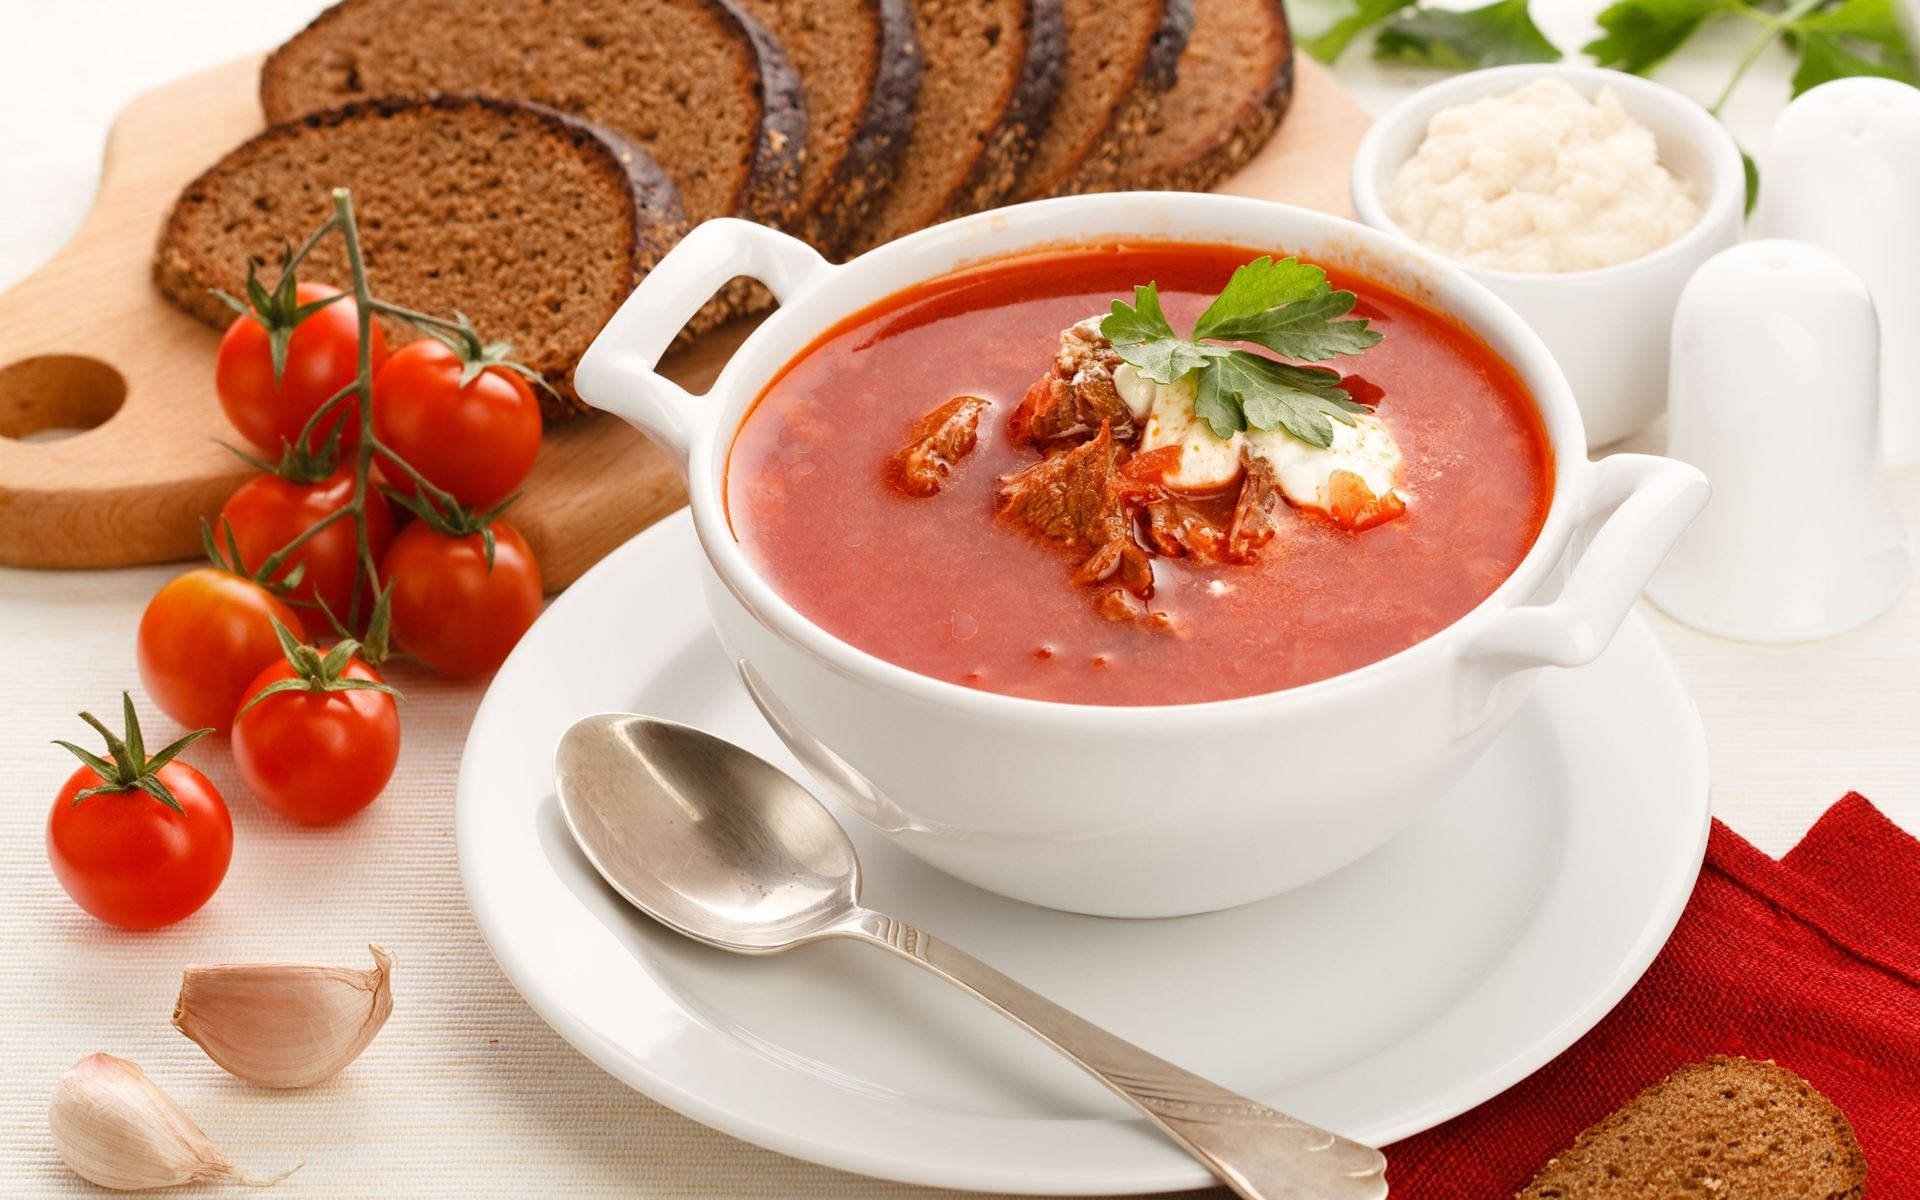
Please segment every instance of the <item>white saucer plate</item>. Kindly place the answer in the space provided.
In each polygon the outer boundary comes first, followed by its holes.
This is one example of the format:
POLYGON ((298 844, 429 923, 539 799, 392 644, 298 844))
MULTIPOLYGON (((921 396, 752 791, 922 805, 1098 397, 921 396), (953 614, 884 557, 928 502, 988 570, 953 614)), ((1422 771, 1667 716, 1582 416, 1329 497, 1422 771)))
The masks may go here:
MULTIPOLYGON (((1404 835, 1336 875, 1254 906, 1199 917, 1127 922, 1044 910, 986 893, 928 868, 840 812, 861 853, 868 903, 945 938, 1144 1047, 1268 1104, 1376 1145, 1414 1134, 1489 1098, 1546 1062, 1598 1022, 1644 971, 1676 923, 1699 869, 1709 824, 1707 762, 1699 716, 1650 628, 1635 616, 1596 663, 1548 676, 1484 760, 1404 835)), ((510 981, 562 1036, 617 1078, 697 1120, 782 1153, 870 1175, 937 1186, 1058 1194, 1151 1192, 1207 1185, 1206 1172, 1073 1067, 982 1006, 906 963, 849 942, 821 945, 766 960, 731 956, 669 934, 618 900, 572 845, 552 792, 552 747, 571 721, 599 711, 633 711, 673 718, 725 736, 806 778, 753 708, 706 623, 692 526, 682 511, 624 545, 556 600, 501 669, 476 716, 460 769, 455 826, 463 881, 481 931, 510 981)))

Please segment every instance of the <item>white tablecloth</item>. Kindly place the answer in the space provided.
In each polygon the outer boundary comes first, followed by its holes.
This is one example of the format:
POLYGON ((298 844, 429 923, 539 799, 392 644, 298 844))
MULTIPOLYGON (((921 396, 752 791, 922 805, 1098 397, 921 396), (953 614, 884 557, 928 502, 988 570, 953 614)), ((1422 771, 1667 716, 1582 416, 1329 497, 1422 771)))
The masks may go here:
MULTIPOLYGON (((560 1041, 509 987, 482 946, 459 889, 451 829, 452 792, 463 735, 480 693, 400 668, 395 681, 406 690, 403 762, 386 795, 345 828, 308 832, 284 824, 247 799, 217 743, 189 754, 233 800, 237 850, 227 883, 208 909, 179 928, 140 936, 111 931, 74 909, 47 871, 41 838, 47 805, 72 763, 47 739, 77 736, 76 709, 112 714, 121 688, 138 689, 132 637, 143 604, 174 568, 68 573, 0 572, 0 992, 0 1195, 92 1195, 60 1166, 46 1135, 44 1108, 53 1081, 82 1054, 102 1049, 140 1062, 240 1164, 265 1172, 304 1161, 286 1195, 783 1197, 936 1196, 798 1163, 704 1129, 617 1084, 560 1041), (272 956, 360 963, 372 938, 398 954, 394 1018, 358 1065, 337 1080, 300 1094, 259 1091, 223 1075, 167 1023, 181 964, 272 956)), ((1856 787, 1908 829, 1920 831, 1920 597, 1909 595, 1895 611, 1857 632, 1809 646, 1759 647, 1716 641, 1654 617, 1698 699, 1711 743, 1715 812, 1770 853, 1785 851, 1829 802, 1856 787)), ((10 7, 0 94, 0 286, 22 277, 70 235, 87 206, 107 121, 134 92, 271 43, 305 22, 315 4, 209 0, 175 4, 69 0, 10 7)), ((1789 60, 1778 50, 1749 81, 1733 114, 1736 131, 1753 147, 1784 99, 1789 60)), ((1662 76, 1704 97, 1716 88, 1746 31, 1692 52, 1662 76)), ((1367 104, 1378 106, 1429 77, 1373 67, 1359 48, 1341 71, 1367 104)), ((1593 3, 1535 0, 1549 33, 1565 45, 1582 41, 1593 3)), ((1895 479, 1901 513, 1920 526, 1920 470, 1895 479)), ((154 741, 172 726, 142 702, 154 741)))

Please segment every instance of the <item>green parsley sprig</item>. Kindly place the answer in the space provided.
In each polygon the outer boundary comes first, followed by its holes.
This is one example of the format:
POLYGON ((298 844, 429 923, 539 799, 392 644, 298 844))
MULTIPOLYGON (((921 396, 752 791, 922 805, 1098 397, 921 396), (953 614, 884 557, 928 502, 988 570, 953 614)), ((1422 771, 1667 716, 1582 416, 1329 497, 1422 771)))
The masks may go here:
POLYGON ((1856 76, 1882 76, 1920 85, 1914 57, 1891 0, 1719 0, 1617 0, 1597 17, 1604 34, 1583 48, 1598 64, 1643 74, 1669 57, 1709 21, 1725 18, 1743 19, 1758 27, 1758 34, 1711 108, 1718 115, 1748 70, 1774 42, 1784 39, 1800 56, 1791 83, 1793 96, 1834 79, 1856 76))
MULTIPOLYGON (((1757 26, 1756 38, 1739 61, 1711 109, 1718 116, 1752 65, 1776 42, 1783 42, 1799 56, 1791 82, 1792 96, 1837 78, 1880 76, 1920 85, 1920 68, 1898 17, 1895 0, 1615 0, 1596 18, 1603 33, 1582 48, 1599 65, 1643 75, 1665 60, 1710 22, 1743 20, 1757 26)), ((1436 8, 1416 0, 1343 0, 1347 10, 1320 34, 1300 43, 1321 61, 1334 62, 1359 35, 1378 26, 1373 55, 1382 61, 1457 70, 1514 63, 1559 61, 1563 56, 1530 19, 1528 0, 1502 0, 1464 11, 1436 8)))
POLYGON ((1449 70, 1468 70, 1500 65, 1558 61, 1563 55, 1532 21, 1527 0, 1500 0, 1468 11, 1427 7, 1414 0, 1353 0, 1353 8, 1317 36, 1303 40, 1301 45, 1321 61, 1333 63, 1357 36, 1379 25, 1373 56, 1381 61, 1449 70))
POLYGON ((1267 255, 1236 269, 1227 285, 1199 317, 1190 335, 1181 338, 1163 312, 1155 283, 1135 287, 1134 305, 1116 299, 1100 328, 1118 354, 1150 380, 1165 385, 1198 371, 1194 414, 1223 440, 1245 429, 1281 429, 1317 448, 1331 446, 1334 422, 1352 425, 1354 414, 1370 411, 1340 386, 1340 374, 1329 369, 1286 362, 1218 342, 1253 343, 1288 358, 1316 362, 1362 353, 1382 340, 1366 318, 1348 317, 1358 298, 1352 292, 1332 289, 1322 268, 1289 257, 1278 261, 1267 255))

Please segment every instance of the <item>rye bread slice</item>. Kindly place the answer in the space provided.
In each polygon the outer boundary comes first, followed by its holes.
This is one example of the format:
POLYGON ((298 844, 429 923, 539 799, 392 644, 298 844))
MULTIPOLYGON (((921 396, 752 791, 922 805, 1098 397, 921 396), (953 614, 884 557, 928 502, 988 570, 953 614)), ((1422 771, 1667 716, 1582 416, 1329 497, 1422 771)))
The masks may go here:
POLYGON ((912 126, 924 66, 908 0, 739 0, 742 6, 775 36, 798 72, 805 97, 809 127, 802 157, 796 232, 827 253, 843 247, 893 181, 912 126))
POLYGON ((1176 83, 1178 63, 1192 31, 1195 0, 1064 0, 1067 40, 1064 89, 1049 124, 1038 140, 1013 198, 1019 200, 1110 189, 1116 186, 1120 165, 1157 124, 1160 99, 1176 83))
POLYGON ((1691 1197, 1731 1200, 1860 1200, 1866 1177, 1866 1162, 1847 1118, 1803 1078, 1770 1062, 1718 1056, 1679 1069, 1580 1135, 1571 1146, 1546 1164, 1517 1200, 1640 1200, 1691 1197))
POLYGON ((728 0, 341 0, 267 58, 260 77, 260 100, 270 123, 383 96, 470 93, 531 101, 586 118, 642 147, 672 176, 691 221, 731 215, 786 226, 796 214, 802 148, 807 138, 805 104, 797 74, 767 30, 728 0))
POLYGON ((856 253, 935 223, 994 206, 1009 197, 1060 95, 1065 58, 1065 27, 1061 0, 912 0, 925 69, 911 135, 901 155, 899 176, 848 247, 856 253))
MULTIPOLYGON (((350 187, 371 287, 383 300, 438 315, 465 312, 485 339, 511 341, 516 358, 538 371, 559 396, 542 395, 543 408, 557 414, 581 408, 569 379, 574 364, 642 275, 687 229, 672 182, 644 151, 586 122, 539 106, 479 97, 444 96, 359 103, 274 125, 233 150, 184 189, 162 228, 153 263, 154 280, 167 300, 207 323, 224 327, 234 315, 209 289, 242 293, 249 259, 270 279, 284 245, 299 242, 331 214, 331 188, 350 187)), ((347 286, 346 260, 336 236, 303 263, 302 277, 347 286)))
POLYGON ((1194 0, 1194 23, 1179 69, 1179 79, 1160 100, 1153 128, 1116 165, 1114 185, 1129 189, 1206 190, 1246 164, 1273 135, 1291 100, 1293 84, 1293 48, 1281 0, 1194 0))

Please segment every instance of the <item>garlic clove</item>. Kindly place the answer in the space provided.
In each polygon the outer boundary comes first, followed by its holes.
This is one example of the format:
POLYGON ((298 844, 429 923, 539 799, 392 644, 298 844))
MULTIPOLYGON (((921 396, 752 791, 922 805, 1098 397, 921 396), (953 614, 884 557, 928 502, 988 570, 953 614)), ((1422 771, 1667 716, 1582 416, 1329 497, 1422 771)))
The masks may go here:
POLYGON ((228 1162, 182 1108, 156 1086, 134 1062, 97 1052, 81 1059, 57 1084, 49 1107, 49 1125, 56 1150, 75 1173, 102 1187, 118 1190, 140 1190, 219 1180, 266 1186, 285 1178, 292 1170, 266 1180, 255 1179, 228 1162))
POLYGON ((391 956, 379 946, 369 946, 376 966, 366 970, 283 963, 194 966, 186 967, 171 1023, 225 1070, 251 1083, 280 1088, 305 1087, 331 1078, 357 1058, 391 1015, 391 956))

